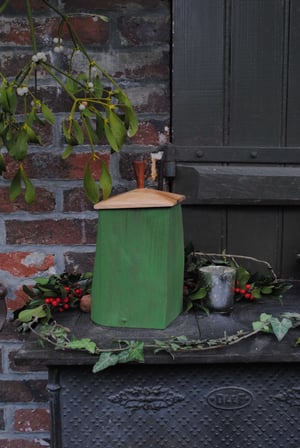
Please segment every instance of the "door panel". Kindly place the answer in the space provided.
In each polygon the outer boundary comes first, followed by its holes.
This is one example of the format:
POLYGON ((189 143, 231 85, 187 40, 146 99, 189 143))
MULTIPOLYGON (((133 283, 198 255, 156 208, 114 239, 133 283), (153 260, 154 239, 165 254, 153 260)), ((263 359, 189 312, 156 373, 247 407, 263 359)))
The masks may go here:
POLYGON ((300 0, 173 0, 173 51, 172 154, 177 165, 174 187, 175 191, 186 195, 187 199, 183 207, 186 242, 192 240, 198 250, 208 252, 224 250, 265 259, 273 265, 278 275, 290 278, 300 278, 300 266, 295 254, 300 253, 300 238, 298 232, 300 213, 300 60, 299 56, 300 40, 300 0))

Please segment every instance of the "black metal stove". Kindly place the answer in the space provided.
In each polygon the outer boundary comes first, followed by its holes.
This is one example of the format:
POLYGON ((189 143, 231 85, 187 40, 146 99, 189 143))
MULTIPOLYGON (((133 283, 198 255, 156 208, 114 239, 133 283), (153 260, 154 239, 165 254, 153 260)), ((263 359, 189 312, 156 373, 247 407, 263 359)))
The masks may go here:
MULTIPOLYGON (((241 342, 233 346, 204 352, 180 353, 173 359, 166 353, 146 353, 145 364, 118 365, 96 375, 91 372, 95 357, 80 353, 60 352, 49 349, 43 350, 34 342, 28 341, 18 356, 18 362, 37 360, 48 365, 49 373, 49 392, 52 421, 52 448, 100 447, 119 448, 197 448, 201 447, 220 448, 254 448, 300 448, 300 348, 294 346, 300 330, 293 329, 280 344, 272 335, 264 334, 241 342)), ((283 305, 269 298, 258 304, 237 304, 231 315, 212 314, 208 316, 201 314, 182 315, 166 330, 115 329, 96 326, 90 320, 88 315, 77 312, 64 317, 64 324, 72 328, 77 337, 89 337, 107 347, 115 339, 137 339, 147 341, 185 334, 190 339, 221 337, 225 330, 229 335, 240 329, 250 329, 253 321, 258 320, 260 313, 267 312, 277 316, 285 311, 299 312, 299 287, 295 286, 286 296, 283 305)))

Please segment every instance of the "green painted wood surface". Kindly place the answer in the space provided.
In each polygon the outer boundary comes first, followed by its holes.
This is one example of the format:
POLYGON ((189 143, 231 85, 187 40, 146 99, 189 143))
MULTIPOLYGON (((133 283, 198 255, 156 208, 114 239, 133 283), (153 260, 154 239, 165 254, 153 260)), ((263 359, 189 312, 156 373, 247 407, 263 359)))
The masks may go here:
POLYGON ((102 325, 122 327, 163 329, 180 314, 182 307, 182 295, 184 268, 184 251, 182 217, 180 204, 170 208, 133 209, 111 210, 101 210, 99 214, 98 233, 93 282, 91 319, 96 323, 102 325))

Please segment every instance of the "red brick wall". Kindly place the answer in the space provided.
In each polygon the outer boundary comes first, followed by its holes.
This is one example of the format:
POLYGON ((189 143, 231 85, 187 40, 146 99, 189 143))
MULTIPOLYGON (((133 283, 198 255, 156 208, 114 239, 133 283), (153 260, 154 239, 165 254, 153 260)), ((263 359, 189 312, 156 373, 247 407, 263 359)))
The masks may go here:
MULTIPOLYGON (((23 303, 21 285, 32 283, 34 277, 69 271, 87 271, 93 268, 96 237, 97 214, 85 197, 82 188, 83 170, 88 150, 85 145, 76 147, 74 155, 66 160, 62 160, 63 142, 61 131, 61 122, 69 104, 53 83, 49 86, 46 76, 43 80, 43 96, 56 114, 55 128, 46 127, 43 131, 43 146, 30 148, 28 172, 38 190, 37 201, 29 206, 21 198, 12 203, 8 200, 8 189, 13 167, 9 166, 5 175, 0 181, 0 281, 8 287, 8 305, 11 310, 23 303)), ((159 145, 168 141, 169 135, 170 109, 170 0, 66 0, 62 2, 53 0, 53 4, 63 4, 66 13, 83 12, 108 15, 110 22, 94 21, 89 17, 76 17, 73 23, 91 55, 120 83, 130 98, 139 116, 139 130, 136 136, 126 143, 120 154, 111 156, 108 146, 101 146, 97 148, 102 159, 111 164, 115 193, 135 187, 132 163, 134 159, 143 158, 147 164, 146 184, 152 185, 151 172, 151 154, 159 145)), ((0 332, 0 448, 29 448, 47 446, 49 437, 49 419, 46 388, 46 372, 33 370, 29 365, 21 368, 14 364, 13 354, 21 344, 11 323, 7 329, 0 332)), ((0 68, 6 75, 15 74, 17 70, 32 54, 25 12, 25 0, 12 0, 4 15, 0 16, 0 37, 1 43, 0 68)), ((33 0, 35 21, 38 25, 38 41, 39 51, 49 52, 52 38, 56 36, 57 17, 49 13, 41 0, 33 0)))

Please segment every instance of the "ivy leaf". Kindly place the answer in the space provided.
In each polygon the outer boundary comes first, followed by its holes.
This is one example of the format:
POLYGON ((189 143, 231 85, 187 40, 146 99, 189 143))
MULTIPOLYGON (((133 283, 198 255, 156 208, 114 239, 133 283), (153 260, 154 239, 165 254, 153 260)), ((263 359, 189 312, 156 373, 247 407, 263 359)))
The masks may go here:
POLYGON ((18 320, 22 322, 27 323, 33 320, 43 318, 47 316, 47 313, 44 305, 41 305, 37 307, 32 309, 26 309, 20 312, 18 316, 18 320))
POLYGON ((95 342, 88 338, 84 338, 80 339, 76 339, 67 343, 66 346, 66 348, 70 349, 79 350, 85 350, 92 354, 95 354, 97 349, 97 346, 95 342))
POLYGON ((292 322, 290 319, 284 318, 281 321, 277 318, 272 318, 270 322, 272 327, 272 329, 279 342, 282 340, 292 326, 292 322))
POLYGON ((84 175, 84 189, 87 196, 89 200, 93 203, 95 203, 99 201, 100 195, 98 186, 94 179, 93 179, 90 168, 90 164, 89 161, 86 165, 84 175))
POLYGON ((110 173, 106 165, 102 160, 101 162, 101 173, 99 181, 102 189, 103 194, 103 198, 104 200, 108 198, 109 197, 112 190, 112 178, 110 173))
POLYGON ((111 366, 117 365, 118 361, 118 357, 117 355, 110 352, 105 352, 100 355, 100 356, 98 360, 94 365, 92 371, 93 373, 97 373, 106 369, 111 366))
POLYGON ((53 113, 48 106, 44 103, 42 103, 41 107, 41 111, 43 116, 48 123, 52 125, 54 124, 55 120, 54 114, 53 113))

